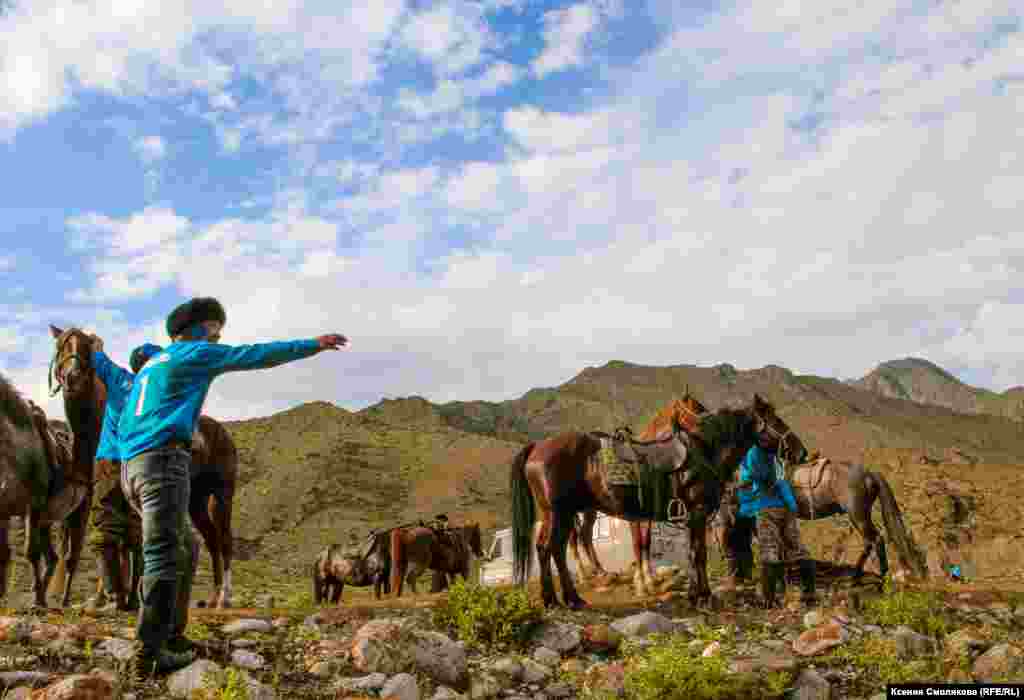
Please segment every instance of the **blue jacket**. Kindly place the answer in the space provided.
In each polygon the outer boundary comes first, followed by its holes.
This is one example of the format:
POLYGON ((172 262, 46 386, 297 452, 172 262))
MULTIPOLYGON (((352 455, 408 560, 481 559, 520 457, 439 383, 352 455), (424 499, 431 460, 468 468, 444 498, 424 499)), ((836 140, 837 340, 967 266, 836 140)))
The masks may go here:
POLYGON ((130 372, 116 364, 103 352, 94 352, 93 360, 96 373, 106 387, 106 401, 101 433, 95 459, 120 460, 118 425, 133 384, 134 377, 130 372))
POLYGON ((121 459, 127 461, 142 453, 159 448, 172 441, 190 442, 204 402, 213 379, 226 372, 268 368, 315 355, 320 350, 317 340, 298 340, 249 345, 229 346, 203 341, 184 341, 171 344, 162 352, 152 357, 137 374, 119 425, 121 459))
POLYGON ((739 488, 738 492, 740 505, 739 512, 742 516, 755 517, 760 510, 768 508, 786 508, 793 513, 797 513, 797 506, 789 483, 784 479, 777 478, 774 455, 755 444, 747 453, 741 466, 739 480, 741 485, 752 484, 752 489, 739 488))

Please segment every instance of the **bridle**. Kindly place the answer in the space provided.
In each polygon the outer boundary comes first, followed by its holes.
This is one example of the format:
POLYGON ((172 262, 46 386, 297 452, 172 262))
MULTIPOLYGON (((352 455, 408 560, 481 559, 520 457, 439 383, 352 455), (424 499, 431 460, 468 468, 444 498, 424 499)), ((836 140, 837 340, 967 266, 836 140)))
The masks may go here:
MULTIPOLYGON (((783 432, 777 429, 766 419, 759 414, 755 414, 756 425, 755 429, 758 435, 767 433, 776 439, 781 448, 786 448, 786 440, 793 432, 792 427, 783 432)), ((780 449, 775 452, 780 455, 779 458, 785 465, 785 460, 780 456, 784 449, 780 449)))
POLYGON ((67 330, 58 340, 55 353, 49 365, 48 378, 48 386, 51 397, 55 396, 65 388, 65 373, 64 369, 67 364, 73 362, 80 366, 86 368, 82 371, 88 371, 92 369, 91 360, 75 351, 65 357, 61 357, 67 343, 74 334, 86 336, 82 330, 72 328, 67 330))

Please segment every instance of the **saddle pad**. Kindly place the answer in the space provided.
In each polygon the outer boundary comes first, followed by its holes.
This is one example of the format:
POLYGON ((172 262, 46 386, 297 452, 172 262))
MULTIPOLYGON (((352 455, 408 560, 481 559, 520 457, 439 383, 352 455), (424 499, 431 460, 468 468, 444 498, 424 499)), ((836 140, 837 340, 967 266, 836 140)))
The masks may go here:
POLYGON ((601 438, 601 448, 597 454, 598 463, 604 474, 607 484, 617 486, 631 486, 635 487, 639 485, 639 479, 636 469, 636 465, 619 460, 609 439, 601 438))

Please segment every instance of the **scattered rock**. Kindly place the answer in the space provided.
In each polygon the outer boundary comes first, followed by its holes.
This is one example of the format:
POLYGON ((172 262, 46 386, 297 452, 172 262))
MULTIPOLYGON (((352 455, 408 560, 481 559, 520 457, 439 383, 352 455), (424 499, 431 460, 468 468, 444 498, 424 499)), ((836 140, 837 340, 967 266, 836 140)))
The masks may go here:
POLYGON ((904 658, 913 657, 933 653, 937 647, 937 643, 931 638, 920 634, 908 627, 904 626, 899 626, 892 634, 892 638, 896 645, 898 655, 904 658))
POLYGON ((509 657, 502 657, 490 664, 488 670, 497 675, 503 676, 512 681, 517 681, 523 676, 523 664, 516 659, 509 657))
POLYGON ((98 654, 110 656, 119 661, 127 661, 134 656, 136 648, 136 643, 132 641, 115 637, 104 640, 95 647, 98 654))
POLYGON ((546 647, 541 646, 534 651, 533 658, 540 663, 546 666, 551 667, 557 666, 561 659, 561 655, 557 652, 546 647))
POLYGON ((377 691, 384 687, 389 678, 383 673, 373 673, 366 676, 354 678, 340 678, 335 685, 338 692, 358 692, 377 691))
POLYGON ((580 627, 575 625, 557 622, 546 622, 538 627, 531 638, 534 643, 560 653, 566 653, 572 651, 581 645, 582 637, 580 627))
POLYGON ((215 662, 205 659, 198 659, 188 666, 172 673, 166 679, 168 690, 173 697, 191 698, 193 692, 208 686, 217 678, 219 678, 222 668, 215 662))
POLYGON ((381 695, 382 700, 419 700, 420 696, 419 688, 415 677, 409 674, 402 674, 396 675, 387 681, 381 690, 381 695))
POLYGON ((266 660, 260 654, 246 650, 235 650, 231 656, 231 663, 242 668, 253 670, 260 670, 266 666, 266 660))
POLYGON ((226 624, 222 628, 223 633, 231 635, 236 634, 270 632, 273 628, 272 624, 268 621, 261 619, 239 619, 226 624))
POLYGON ((547 680, 553 673, 551 669, 546 665, 540 662, 530 659, 523 659, 521 663, 522 665, 522 680, 527 683, 539 683, 547 680))
POLYGON ((794 684, 794 700, 830 700, 831 696, 831 686, 829 682, 813 669, 804 669, 797 678, 794 684))
POLYGON ((72 675, 42 689, 33 692, 31 696, 32 700, 112 700, 114 687, 107 679, 97 675, 72 675))
POLYGON ((54 678, 53 674, 44 672, 32 671, 12 671, 0 673, 0 686, 13 686, 21 684, 28 684, 30 685, 48 683, 54 678))
POLYGON ((618 620, 610 626, 624 636, 632 637, 645 636, 652 634, 671 634, 675 629, 675 625, 669 618, 657 613, 648 611, 618 620))
POLYGON ((996 682, 1000 680, 1019 680, 1024 673, 1024 652, 1020 647, 1006 643, 1002 643, 994 646, 976 659, 971 671, 978 682, 996 682))
POLYGON ((828 649, 844 643, 850 635, 842 626, 835 622, 831 622, 806 631, 793 642, 792 647, 795 653, 802 656, 813 656, 821 653, 828 649))

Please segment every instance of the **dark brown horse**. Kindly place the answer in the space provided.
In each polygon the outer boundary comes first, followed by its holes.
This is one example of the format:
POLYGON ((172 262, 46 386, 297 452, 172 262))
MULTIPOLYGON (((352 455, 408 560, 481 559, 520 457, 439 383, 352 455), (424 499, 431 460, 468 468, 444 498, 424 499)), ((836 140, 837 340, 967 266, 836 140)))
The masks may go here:
MULTIPOLYGON (((32 568, 35 606, 47 607, 47 590, 58 566, 58 556, 51 539, 52 525, 64 522, 65 540, 74 545, 73 551, 80 552, 84 540, 91 489, 91 463, 81 459, 78 446, 73 443, 68 426, 60 421, 48 421, 42 409, 23 398, 5 377, 0 376, 0 597, 5 596, 10 552, 8 533, 11 516, 24 516, 25 554, 32 568), (56 430, 66 431, 67 435, 55 435, 56 430)), ((65 584, 63 604, 68 602, 73 569, 69 571, 65 584)))
MULTIPOLYGON (((238 470, 237 449, 229 433, 218 421, 204 415, 199 418, 192 442, 191 492, 189 509, 192 522, 200 533, 211 556, 214 582, 214 589, 208 605, 224 608, 230 607, 232 594, 231 565, 233 556, 232 513, 238 470)), ((81 449, 81 459, 88 458, 91 472, 100 434, 106 399, 106 389, 97 376, 92 361, 93 336, 77 328, 62 329, 50 326, 55 342, 55 353, 52 365, 53 393, 63 391, 65 411, 75 435, 76 454, 81 449)), ((72 562, 77 565, 78 556, 72 547, 68 565, 68 577, 72 576, 72 562)), ((133 587, 142 572, 133 570, 133 587)))
MULTIPOLYGON (((482 538, 479 524, 474 523, 442 530, 421 526, 391 529, 391 588, 397 598, 401 596, 404 582, 407 578, 412 592, 416 594, 416 580, 423 571, 429 569, 446 574, 460 574, 465 579, 469 579, 472 556, 483 557, 482 538)), ((434 578, 436 588, 438 577, 434 578)))
MULTIPOLYGON (((638 437, 642 441, 665 439, 671 435, 674 425, 679 424, 688 434, 695 435, 699 427, 699 418, 709 411, 687 389, 682 399, 676 399, 656 414, 638 437)), ((595 508, 583 513, 578 525, 570 532, 569 545, 579 566, 581 579, 591 575, 601 576, 607 573, 598 559, 593 542, 593 531, 597 513, 595 508), (578 542, 583 545, 583 550, 590 563, 589 569, 585 567, 580 556, 578 542)), ((647 577, 642 576, 638 568, 635 572, 634 579, 635 592, 639 597, 651 592, 645 583, 654 577, 651 549, 652 521, 633 520, 630 525, 635 561, 638 565, 645 563, 648 569, 647 577)))
MULTIPOLYGON (((511 476, 514 564, 515 581, 524 586, 531 568, 533 531, 538 508, 542 517, 536 547, 539 559, 543 603, 548 606, 557 604, 550 566, 552 556, 558 569, 564 604, 575 609, 587 605, 575 589, 566 561, 567 542, 578 512, 594 509, 628 520, 669 520, 674 506, 685 505, 690 538, 690 599, 694 604, 711 600, 706 568, 706 522, 718 507, 722 485, 731 478, 739 461, 756 442, 800 456, 806 452, 802 442, 776 414, 773 406, 755 394, 751 405, 742 409, 723 409, 701 417, 697 432, 691 437, 676 420, 671 438, 647 443, 634 442, 622 431, 611 437, 596 433, 569 432, 525 446, 512 461, 511 476), (670 473, 669 484, 654 478, 655 487, 668 488, 673 500, 664 512, 653 512, 641 502, 641 488, 609 484, 608 470, 598 454, 607 446, 621 462, 649 465, 652 472, 670 473), (697 468, 697 477, 681 489, 685 472, 697 468)), ((638 563, 642 578, 647 578, 648 566, 638 563)))

